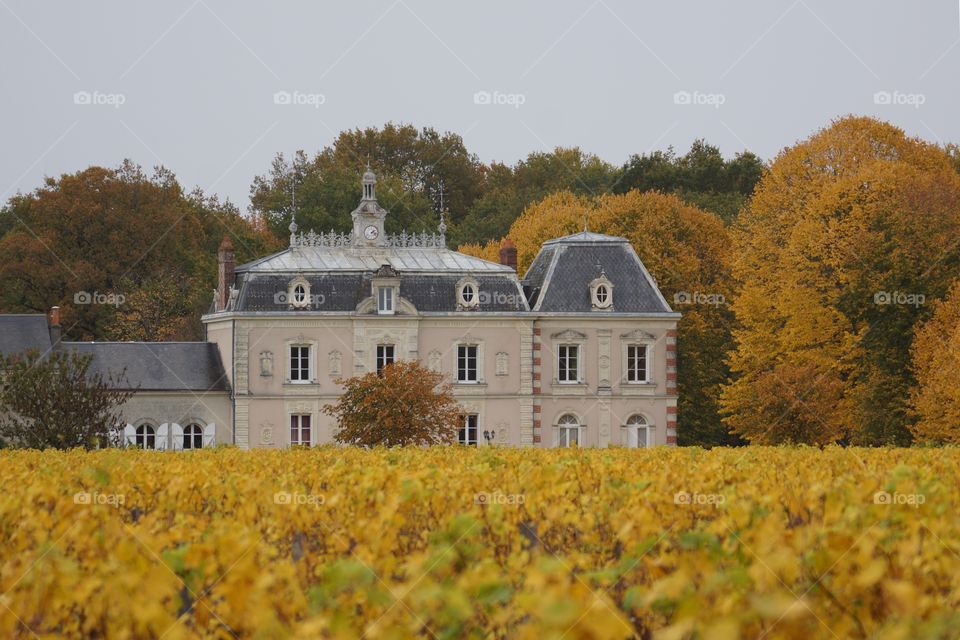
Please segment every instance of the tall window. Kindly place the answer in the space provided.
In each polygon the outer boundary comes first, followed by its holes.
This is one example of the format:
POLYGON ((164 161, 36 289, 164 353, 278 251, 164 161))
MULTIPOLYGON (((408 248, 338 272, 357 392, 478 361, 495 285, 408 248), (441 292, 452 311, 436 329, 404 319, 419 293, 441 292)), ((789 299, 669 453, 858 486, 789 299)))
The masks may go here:
POLYGON ((310 379, 310 346, 305 346, 295 345, 290 347, 290 380, 293 382, 308 382, 310 379))
POLYGON ((291 415, 290 426, 290 442, 291 446, 300 445, 311 446, 311 415, 307 414, 295 414, 291 415))
POLYGON ((627 370, 627 382, 646 382, 649 380, 648 365, 648 349, 647 345, 629 345, 627 348, 627 360, 626 364, 627 370))
POLYGON ((564 414, 559 419, 557 424, 558 428, 558 447, 569 447, 581 444, 580 431, 581 426, 578 418, 572 414, 564 414))
POLYGON ((458 433, 458 444, 477 446, 478 426, 478 418, 477 414, 466 414, 461 416, 461 427, 458 433))
POLYGON ((579 345, 558 345, 557 379, 560 383, 576 383, 580 381, 579 368, 579 355, 580 349, 579 345))
POLYGON ((457 378, 458 382, 478 382, 478 345, 458 345, 457 354, 457 378))
POLYGON ((395 361, 395 345, 377 345, 376 366, 377 374, 380 375, 385 367, 395 361))
POLYGON ((645 448, 651 446, 651 440, 652 430, 643 416, 639 415, 633 415, 627 421, 625 427, 627 430, 626 446, 633 448, 645 448))
POLYGON ((147 449, 156 449, 156 431, 154 427, 150 425, 141 425, 137 427, 136 432, 135 443, 138 448, 147 449))
POLYGON ((378 313, 385 314, 392 314, 394 311, 394 291, 392 287, 378 287, 378 313))
POLYGON ((203 429, 198 424, 191 424, 184 429, 183 436, 183 450, 200 449, 203 445, 203 429))

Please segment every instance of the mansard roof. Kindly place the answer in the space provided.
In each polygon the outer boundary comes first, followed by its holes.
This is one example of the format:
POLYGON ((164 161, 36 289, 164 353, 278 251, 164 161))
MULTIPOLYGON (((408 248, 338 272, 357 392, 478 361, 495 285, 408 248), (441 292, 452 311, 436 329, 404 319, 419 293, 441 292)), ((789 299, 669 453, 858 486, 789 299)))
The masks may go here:
POLYGON ((593 311, 589 285, 602 273, 614 286, 612 312, 645 314, 673 313, 669 306, 627 239, 584 231, 545 242, 530 267, 524 279, 529 291, 529 303, 533 311, 578 313, 593 311))
POLYGON ((118 387, 143 391, 164 391, 225 392, 230 389, 217 344, 208 342, 62 342, 62 347, 84 355, 93 355, 89 372, 118 377, 126 371, 118 387))
MULTIPOLYGON (((298 275, 309 283, 311 304, 304 310, 291 310, 285 297, 293 275, 254 272, 245 274, 238 283, 239 294, 233 310, 243 312, 297 312, 308 311, 353 313, 363 300, 371 296, 371 284, 376 272, 335 272, 315 273, 305 272, 298 275)), ((458 311, 456 295, 457 284, 464 277, 464 273, 432 273, 399 271, 399 295, 410 302, 421 313, 458 311)), ((477 312, 513 312, 529 310, 519 282, 511 269, 508 274, 470 273, 478 284, 480 300, 477 312)))

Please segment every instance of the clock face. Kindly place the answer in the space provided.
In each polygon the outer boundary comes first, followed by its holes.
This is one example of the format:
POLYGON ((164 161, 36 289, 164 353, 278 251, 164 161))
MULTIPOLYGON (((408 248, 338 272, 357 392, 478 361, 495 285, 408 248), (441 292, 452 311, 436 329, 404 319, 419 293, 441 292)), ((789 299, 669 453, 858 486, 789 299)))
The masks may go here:
POLYGON ((372 225, 368 225, 364 230, 364 235, 366 239, 371 240, 376 239, 379 234, 377 227, 372 225))

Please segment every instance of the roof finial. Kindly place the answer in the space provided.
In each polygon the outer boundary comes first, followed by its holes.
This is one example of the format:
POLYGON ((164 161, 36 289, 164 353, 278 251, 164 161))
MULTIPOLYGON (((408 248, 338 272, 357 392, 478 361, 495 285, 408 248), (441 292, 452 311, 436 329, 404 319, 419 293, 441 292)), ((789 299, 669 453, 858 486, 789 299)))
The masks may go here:
POLYGON ((445 234, 447 230, 447 226, 445 222, 445 216, 446 210, 444 206, 444 183, 442 178, 439 183, 440 216, 440 222, 438 226, 441 241, 445 246, 445 234))
POLYGON ((295 152, 291 160, 291 222, 288 228, 291 234, 290 238, 291 246, 295 246, 296 242, 296 233, 298 229, 298 226, 296 222, 296 203, 295 196, 296 182, 295 159, 295 152))
POLYGON ((584 222, 584 233, 588 233, 589 232, 588 223, 589 215, 589 211, 585 211, 583 220, 584 222))

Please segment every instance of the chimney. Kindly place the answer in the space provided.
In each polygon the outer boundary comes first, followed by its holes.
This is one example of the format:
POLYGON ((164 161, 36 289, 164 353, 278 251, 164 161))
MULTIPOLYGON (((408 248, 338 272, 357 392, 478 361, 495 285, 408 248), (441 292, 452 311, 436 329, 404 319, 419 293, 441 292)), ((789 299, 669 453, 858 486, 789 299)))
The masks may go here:
POLYGON ((51 345, 55 347, 61 342, 61 332, 60 309, 58 306, 53 306, 48 313, 48 328, 51 345))
POLYGON ((218 283, 216 299, 216 311, 221 311, 225 309, 229 300, 230 290, 234 283, 235 277, 235 268, 234 247, 228 236, 224 236, 218 250, 218 283))
POLYGON ((517 250, 513 242, 508 238, 504 238, 501 244, 499 255, 499 260, 500 264, 510 267, 515 271, 517 270, 517 250))

